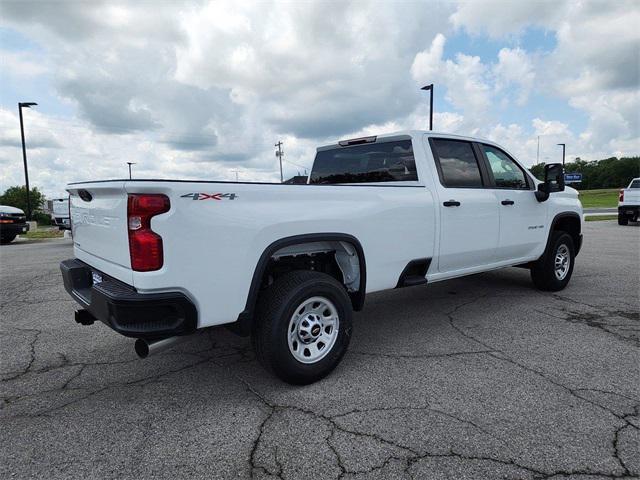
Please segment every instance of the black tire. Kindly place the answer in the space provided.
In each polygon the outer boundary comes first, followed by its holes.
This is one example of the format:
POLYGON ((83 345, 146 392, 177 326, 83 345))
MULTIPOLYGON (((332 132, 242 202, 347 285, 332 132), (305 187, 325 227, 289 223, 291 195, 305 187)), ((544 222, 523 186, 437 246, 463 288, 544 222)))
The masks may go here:
POLYGON ((618 225, 620 225, 624 226, 628 225, 628 218, 625 216, 621 214, 618 214, 618 225))
POLYGON ((340 362, 348 347, 352 331, 352 305, 343 285, 327 274, 310 271, 294 271, 279 278, 260 295, 252 333, 252 343, 258 359, 265 368, 287 383, 299 385, 305 385, 320 380, 331 372, 340 362), (289 324, 295 312, 305 301, 317 296, 327 298, 334 306, 339 318, 338 333, 333 344, 324 356, 314 363, 303 363, 296 359, 289 346, 289 324))
POLYGON ((4 235, 0 237, 0 244, 6 244, 10 243, 15 239, 17 235, 15 234, 7 234, 9 235, 4 235))
POLYGON ((536 261, 531 269, 531 277, 534 284, 538 289, 546 291, 559 291, 565 288, 571 278, 575 262, 575 249, 573 240, 571 236, 565 232, 561 231, 552 232, 550 240, 546 250, 542 257, 536 261), (562 279, 556 276, 555 264, 556 256, 564 245, 568 251, 568 257, 569 261, 568 270, 562 279))

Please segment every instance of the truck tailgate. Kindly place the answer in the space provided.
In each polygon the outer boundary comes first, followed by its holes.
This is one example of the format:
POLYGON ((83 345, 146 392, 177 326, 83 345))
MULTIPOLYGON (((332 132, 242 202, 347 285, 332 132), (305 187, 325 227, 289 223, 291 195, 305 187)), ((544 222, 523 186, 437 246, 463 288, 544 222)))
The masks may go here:
POLYGON ((622 205, 629 205, 636 206, 640 205, 640 188, 628 188, 624 190, 624 197, 622 205))
POLYGON ((130 259, 127 223, 127 194, 122 181, 107 182, 83 183, 69 188, 74 247, 76 257, 93 267, 124 282, 132 284, 132 273, 130 259))

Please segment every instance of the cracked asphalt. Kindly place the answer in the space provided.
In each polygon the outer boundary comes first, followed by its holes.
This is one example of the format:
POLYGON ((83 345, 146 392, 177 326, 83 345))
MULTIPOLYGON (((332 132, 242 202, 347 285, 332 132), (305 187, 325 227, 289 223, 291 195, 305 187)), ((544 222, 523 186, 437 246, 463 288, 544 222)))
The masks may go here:
POLYGON ((640 474, 640 226, 622 227, 608 221, 586 223, 584 244, 569 287, 557 295, 534 290, 526 270, 513 268, 442 283, 369 295, 364 311, 355 315, 352 345, 340 366, 328 378, 311 386, 293 387, 279 382, 256 363, 248 339, 237 337, 223 328, 206 330, 171 349, 141 361, 134 355, 133 342, 98 324, 88 327, 73 323, 74 304, 63 288, 57 263, 72 256, 70 240, 14 244, 0 248, 0 478, 297 478, 562 479, 638 478, 640 474))

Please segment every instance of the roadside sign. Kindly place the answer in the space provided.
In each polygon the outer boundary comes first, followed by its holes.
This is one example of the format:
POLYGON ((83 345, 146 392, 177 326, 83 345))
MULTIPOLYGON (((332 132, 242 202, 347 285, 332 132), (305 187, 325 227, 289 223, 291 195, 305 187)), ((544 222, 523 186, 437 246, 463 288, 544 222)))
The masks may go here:
POLYGON ((582 174, 580 173, 565 173, 565 183, 580 183, 582 180, 582 174))

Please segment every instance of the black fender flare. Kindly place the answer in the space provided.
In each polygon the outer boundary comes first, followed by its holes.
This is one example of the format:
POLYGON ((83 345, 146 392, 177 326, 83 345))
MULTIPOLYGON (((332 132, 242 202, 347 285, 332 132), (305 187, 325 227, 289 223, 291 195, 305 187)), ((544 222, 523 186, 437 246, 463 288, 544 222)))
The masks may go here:
POLYGON ((329 233, 314 233, 297 235, 281 238, 271 243, 262 253, 255 268, 244 310, 240 313, 236 323, 229 325, 234 332, 247 336, 250 332, 257 302, 261 283, 269 261, 275 252, 285 247, 297 244, 324 241, 338 241, 351 244, 357 252, 359 262, 360 278, 358 291, 349 293, 354 311, 359 311, 363 309, 366 293, 366 262, 362 246, 358 239, 352 235, 343 233, 327 232, 329 233))
POLYGON ((555 231, 557 226, 560 221, 566 218, 571 218, 577 220, 579 225, 578 238, 579 240, 575 242, 575 255, 577 256, 580 250, 581 246, 581 241, 582 237, 581 226, 582 226, 581 219, 579 214, 575 212, 562 212, 555 215, 551 223, 545 248, 543 255, 547 252, 551 238, 552 232, 555 231))

